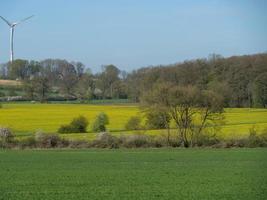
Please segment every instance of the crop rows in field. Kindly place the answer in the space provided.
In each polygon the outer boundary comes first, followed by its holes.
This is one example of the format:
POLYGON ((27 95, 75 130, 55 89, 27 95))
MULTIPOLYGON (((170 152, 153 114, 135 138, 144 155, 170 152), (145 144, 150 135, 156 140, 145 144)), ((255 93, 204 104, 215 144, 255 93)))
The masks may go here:
POLYGON ((266 149, 141 149, 139 150, 39 150, 9 151, 0 151, 0 200, 17 200, 40 199, 46 200, 57 199, 73 199, 77 200, 90 199, 105 199, 109 200, 122 199, 132 200, 141 199, 147 200, 156 199, 197 199, 201 200, 218 199, 240 200, 263 199, 267 199, 267 193, 266 186, 267 169, 266 149))

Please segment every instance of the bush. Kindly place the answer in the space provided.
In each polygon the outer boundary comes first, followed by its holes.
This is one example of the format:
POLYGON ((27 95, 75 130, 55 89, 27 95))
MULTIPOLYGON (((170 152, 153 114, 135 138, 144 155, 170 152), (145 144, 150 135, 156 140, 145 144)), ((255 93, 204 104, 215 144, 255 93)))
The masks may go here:
POLYGON ((120 144, 120 142, 119 138, 116 137, 109 134, 109 133, 103 132, 105 133, 99 133, 96 140, 93 141, 92 144, 93 147, 104 148, 119 148, 120 144))
POLYGON ((31 136, 32 137, 28 137, 22 140, 20 140, 18 144, 20 148, 35 148, 37 147, 37 143, 36 142, 35 137, 31 136))
POLYGON ((2 143, 8 143, 12 141, 13 141, 14 136, 13 135, 10 129, 3 127, 1 127, 0 130, 0 139, 2 143))
POLYGON ((150 147, 154 145, 152 145, 152 141, 150 137, 151 136, 145 135, 135 134, 137 135, 133 135, 125 136, 121 137, 122 143, 123 146, 129 148, 135 148, 146 147, 150 147))
POLYGON ((158 135, 153 138, 153 142, 155 143, 155 147, 162 147, 166 146, 173 147, 178 147, 182 146, 182 141, 175 136, 177 135, 169 135, 169 137, 167 133, 163 133, 159 135, 158 135))
POLYGON ((134 116, 130 118, 126 124, 125 127, 126 130, 140 130, 141 128, 141 119, 139 117, 135 116, 134 116))
POLYGON ((211 146, 218 144, 220 142, 216 137, 215 135, 211 135, 207 134, 203 133, 205 134, 201 134, 199 135, 197 141, 192 145, 200 147, 211 146))
POLYGON ((59 133, 85 133, 87 129, 87 127, 89 123, 87 119, 83 116, 79 116, 79 117, 73 119, 70 124, 66 125, 61 125, 59 129, 58 130, 59 133))
POLYGON ((79 117, 73 119, 71 123, 70 124, 71 127, 73 128, 74 132, 82 133, 86 132, 87 127, 89 123, 87 119, 83 116, 79 116, 79 117))
POLYGON ((250 147, 266 147, 267 145, 267 130, 263 130, 261 134, 257 134, 257 132, 255 128, 251 128, 250 131, 250 132, 249 136, 247 140, 247 145, 245 146, 250 147))
POLYGON ((61 125, 57 132, 60 133, 74 133, 73 128, 71 125, 61 125))
POLYGON ((150 129, 165 129, 169 127, 169 122, 170 124, 171 117, 168 113, 159 111, 149 111, 146 115, 147 120, 146 121, 146 126, 150 129))
POLYGON ((90 146, 90 145, 87 141, 81 140, 71 140, 69 141, 68 142, 68 147, 73 148, 89 148, 90 146))
POLYGON ((55 134, 48 134, 40 132, 38 132, 35 134, 35 138, 37 146, 37 147, 44 148, 48 148, 63 147, 67 147, 69 143, 67 142, 69 141, 60 138, 59 135, 55 134))
POLYGON ((102 112, 98 114, 94 122, 92 127, 92 131, 97 132, 105 132, 106 130, 106 125, 110 124, 109 123, 109 120, 107 115, 103 112, 102 112))

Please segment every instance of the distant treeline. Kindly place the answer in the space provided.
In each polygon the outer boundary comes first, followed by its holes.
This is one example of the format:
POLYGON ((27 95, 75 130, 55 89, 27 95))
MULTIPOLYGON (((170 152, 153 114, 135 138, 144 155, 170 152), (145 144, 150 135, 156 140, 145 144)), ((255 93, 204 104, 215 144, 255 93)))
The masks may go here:
POLYGON ((65 60, 55 59, 48 59, 41 61, 30 61, 18 59, 11 63, 2 64, 0 74, 1 79, 17 79, 21 80, 25 98, 32 100, 46 101, 50 97, 69 99, 87 100, 96 99, 130 99, 136 102, 140 100, 142 95, 148 91, 152 90, 154 86, 166 82, 177 85, 184 86, 190 85, 195 86, 201 90, 212 90, 221 94, 224 98, 225 107, 267 107, 267 53, 260 54, 241 56, 235 56, 227 58, 214 54, 205 59, 199 59, 187 61, 180 63, 162 66, 154 66, 142 68, 133 71, 129 73, 122 71, 113 65, 109 65, 103 66, 101 73, 92 74, 90 69, 86 67, 80 62, 69 62, 65 60))

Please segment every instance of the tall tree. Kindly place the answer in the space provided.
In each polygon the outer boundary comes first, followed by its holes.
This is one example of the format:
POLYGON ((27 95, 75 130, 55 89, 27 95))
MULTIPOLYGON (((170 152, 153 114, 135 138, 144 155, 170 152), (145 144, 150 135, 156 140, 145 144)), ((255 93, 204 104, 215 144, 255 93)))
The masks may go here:
POLYGON ((63 60, 58 63, 59 64, 57 70, 57 71, 59 78, 59 80, 61 91, 67 98, 70 98, 75 97, 75 91, 76 85, 79 79, 77 72, 74 65, 64 60, 63 60))
POLYGON ((255 79, 254 86, 254 96, 255 106, 260 107, 262 107, 267 108, 267 72, 262 74, 261 74, 255 79))
POLYGON ((116 66, 112 65, 105 65, 107 66, 103 66, 103 71, 100 75, 99 73, 98 80, 97 84, 99 88, 100 89, 101 89, 104 99, 105 97, 112 98, 114 97, 115 84, 119 81, 119 77, 120 71, 116 66))
POLYGON ((223 110, 223 103, 222 98, 218 95, 211 91, 201 91, 195 87, 191 86, 177 86, 170 84, 160 84, 155 87, 151 92, 148 92, 142 97, 144 105, 149 107, 152 106, 156 109, 160 110, 163 108, 170 114, 177 128, 180 139, 182 143, 185 147, 193 146, 197 141, 199 137, 202 133, 208 122, 218 119, 212 116, 219 115, 223 110), (201 116, 199 120, 199 116, 201 116))

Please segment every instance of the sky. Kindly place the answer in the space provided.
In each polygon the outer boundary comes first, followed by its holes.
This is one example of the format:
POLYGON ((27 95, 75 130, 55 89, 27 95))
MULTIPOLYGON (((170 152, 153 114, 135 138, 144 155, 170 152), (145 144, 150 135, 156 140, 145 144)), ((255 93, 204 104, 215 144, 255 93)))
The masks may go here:
MULTIPOLYGON (((127 71, 151 65, 170 64, 187 60, 206 57, 210 54, 215 53, 227 57, 234 55, 240 55, 267 52, 267 0, 261 0, 0 0, 0 15, 13 22, 34 14, 33 18, 17 26, 15 30, 14 41, 15 58, 34 60, 42 60, 48 58, 55 58, 66 59, 70 61, 80 61, 95 72, 101 71, 101 65, 113 64, 123 70, 127 71)), ((9 28, 4 22, 0 20, 0 63, 7 62, 9 58, 9 28)))

